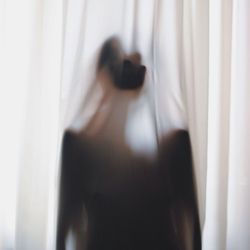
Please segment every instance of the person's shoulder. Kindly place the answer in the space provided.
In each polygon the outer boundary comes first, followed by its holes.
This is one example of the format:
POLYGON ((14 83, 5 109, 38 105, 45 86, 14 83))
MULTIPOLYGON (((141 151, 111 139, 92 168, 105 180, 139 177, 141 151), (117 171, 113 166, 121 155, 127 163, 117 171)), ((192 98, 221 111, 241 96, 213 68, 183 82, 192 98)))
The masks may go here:
POLYGON ((66 129, 63 135, 63 145, 67 145, 70 144, 70 145, 74 144, 76 145, 88 144, 89 140, 88 140, 87 136, 80 132, 75 131, 71 129, 66 129))
POLYGON ((68 129, 66 130, 65 131, 63 135, 63 145, 66 145, 71 144, 79 140, 76 132, 72 130, 68 129))
POLYGON ((190 138, 189 140, 189 134, 187 130, 183 129, 175 129, 177 130, 173 130, 170 135, 172 139, 173 140, 177 142, 178 143, 185 142, 189 142, 190 138))
POLYGON ((90 148, 87 138, 80 133, 76 131, 70 129, 66 129, 63 135, 62 142, 62 146, 63 152, 66 152, 76 154, 79 152, 81 154, 82 154, 90 148))
POLYGON ((62 143, 61 155, 63 164, 63 169, 64 173, 66 173, 74 171, 73 169, 78 172, 79 170, 83 168, 83 166, 88 166, 88 165, 93 163, 94 153, 94 152, 90 144, 90 143, 87 142, 86 138, 82 136, 82 134, 76 131, 67 129, 63 134, 62 143))
POLYGON ((159 162, 159 166, 161 174, 168 184, 168 188, 171 195, 173 197, 176 199, 187 199, 184 197, 189 197, 192 195, 194 182, 193 165, 191 145, 188 131, 178 129, 170 133, 165 137, 160 146, 159 162))
POLYGON ((167 150, 171 151, 176 150, 178 151, 182 149, 190 150, 191 145, 190 144, 190 138, 189 133, 187 130, 181 129, 175 129, 167 134, 161 141, 160 146, 160 152, 162 152, 166 153, 166 149, 167 150))

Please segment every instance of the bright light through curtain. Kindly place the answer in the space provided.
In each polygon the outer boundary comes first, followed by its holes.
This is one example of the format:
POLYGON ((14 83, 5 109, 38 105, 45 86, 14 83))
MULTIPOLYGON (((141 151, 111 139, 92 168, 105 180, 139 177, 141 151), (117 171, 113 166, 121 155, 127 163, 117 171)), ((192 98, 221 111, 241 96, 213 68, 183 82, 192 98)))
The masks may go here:
POLYGON ((250 2, 245 0, 65 0, 0 0, 0 105, 1 115, 0 146, 1 150, 0 169, 0 249, 14 249, 35 250, 54 249, 60 155, 60 144, 63 130, 77 120, 81 125, 91 114, 91 110, 82 110, 81 106, 93 78, 93 69, 98 49, 104 40, 113 34, 120 37, 127 51, 137 49, 141 52, 148 71, 145 88, 139 101, 133 104, 130 116, 131 124, 128 132, 132 147, 137 150, 143 145, 147 145, 146 153, 155 142, 153 136, 154 126, 161 137, 173 128, 187 128, 190 133, 193 151, 201 221, 203 228, 203 249, 210 250, 236 249, 243 250, 250 248, 250 201, 248 193, 250 182, 250 169, 248 165, 250 161, 250 84, 250 2), (143 123, 141 134, 134 135, 139 122, 143 123))

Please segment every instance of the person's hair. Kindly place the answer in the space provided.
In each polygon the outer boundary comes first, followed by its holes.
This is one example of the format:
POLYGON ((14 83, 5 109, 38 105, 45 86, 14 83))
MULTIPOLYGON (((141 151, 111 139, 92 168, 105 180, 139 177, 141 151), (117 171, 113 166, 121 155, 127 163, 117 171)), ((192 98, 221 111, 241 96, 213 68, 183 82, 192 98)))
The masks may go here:
POLYGON ((128 90, 137 89, 142 87, 144 81, 146 70, 145 66, 134 62, 125 57, 119 39, 112 37, 105 41, 101 49, 99 58, 97 66, 97 71, 104 69, 108 71, 115 86, 120 89, 128 90))

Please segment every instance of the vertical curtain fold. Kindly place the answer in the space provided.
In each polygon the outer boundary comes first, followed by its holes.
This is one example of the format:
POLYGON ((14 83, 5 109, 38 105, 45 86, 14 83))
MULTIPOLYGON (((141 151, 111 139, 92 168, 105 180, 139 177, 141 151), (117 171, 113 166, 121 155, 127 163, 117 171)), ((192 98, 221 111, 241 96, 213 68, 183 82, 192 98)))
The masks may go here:
POLYGON ((229 130, 230 108, 230 97, 231 81, 230 77, 231 67, 231 45, 232 37, 231 33, 232 25, 232 1, 210 1, 209 12, 210 19, 209 32, 210 39, 209 56, 209 103, 208 107, 209 111, 208 120, 208 157, 207 184, 207 190, 206 223, 204 232, 204 242, 209 242, 209 244, 205 244, 205 249, 211 249, 211 247, 217 249, 226 249, 227 214, 228 180, 229 148, 229 143, 230 137, 229 130))
POLYGON ((246 0, 233 0, 232 25, 232 46, 231 69, 231 82, 230 105, 230 118, 229 122, 230 126, 229 157, 228 174, 228 192, 227 215, 227 249, 249 249, 250 243, 250 215, 249 217, 250 205, 249 193, 250 187, 250 183, 249 179, 250 175, 250 169, 249 165, 250 159, 250 133, 249 129, 250 123, 250 70, 250 31, 249 27, 250 23, 250 2, 246 0))

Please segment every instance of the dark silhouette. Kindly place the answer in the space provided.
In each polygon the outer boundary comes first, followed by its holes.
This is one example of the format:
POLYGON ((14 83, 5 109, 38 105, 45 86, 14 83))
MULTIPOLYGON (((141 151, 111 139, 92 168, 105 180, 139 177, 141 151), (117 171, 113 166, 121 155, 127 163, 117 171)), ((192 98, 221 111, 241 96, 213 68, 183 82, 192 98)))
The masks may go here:
POLYGON ((183 130, 175 130, 160 142, 158 155, 154 161, 150 161, 146 158, 135 155, 130 151, 123 138, 124 127, 129 101, 137 96, 143 84, 146 68, 141 65, 141 59, 139 54, 135 53, 128 56, 124 54, 117 39, 112 38, 105 43, 101 51, 97 69, 97 76, 106 91, 99 107, 113 99, 112 108, 104 118, 97 112, 89 122, 88 126, 80 132, 66 131, 63 140, 59 210, 57 234, 57 250, 64 250, 66 235, 71 227, 76 237, 77 249, 96 250, 178 250, 201 249, 201 237, 192 164, 191 149, 188 133, 183 130))

